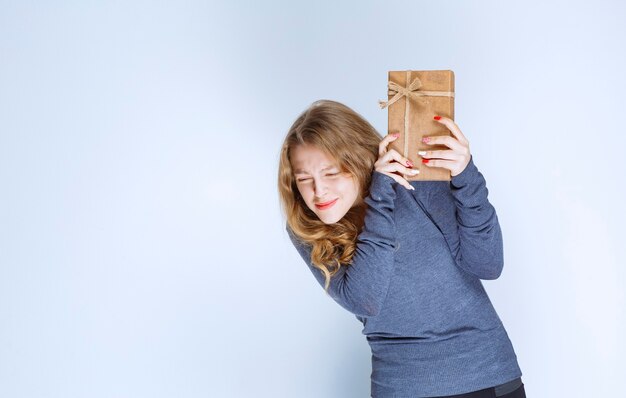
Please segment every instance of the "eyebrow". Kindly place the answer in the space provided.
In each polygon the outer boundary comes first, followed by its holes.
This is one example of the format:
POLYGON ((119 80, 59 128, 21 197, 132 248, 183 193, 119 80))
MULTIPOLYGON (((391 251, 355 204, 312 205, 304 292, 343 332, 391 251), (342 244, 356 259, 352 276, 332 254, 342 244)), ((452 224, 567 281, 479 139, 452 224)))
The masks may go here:
MULTIPOLYGON (((302 174, 306 173, 306 171, 300 168, 294 170, 294 174, 302 174)), ((331 165, 322 169, 321 171, 323 171, 337 167, 333 165, 331 165)))

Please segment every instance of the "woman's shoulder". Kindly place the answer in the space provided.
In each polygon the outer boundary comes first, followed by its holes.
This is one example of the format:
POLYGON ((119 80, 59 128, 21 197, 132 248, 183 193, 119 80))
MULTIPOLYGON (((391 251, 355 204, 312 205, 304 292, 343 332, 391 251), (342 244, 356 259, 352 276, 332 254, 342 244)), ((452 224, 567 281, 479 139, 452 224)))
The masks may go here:
POLYGON ((309 261, 307 260, 310 259, 312 249, 312 245, 311 245, 297 237, 296 235, 290 227, 286 221, 285 228, 287 232, 289 238, 295 248, 305 261, 309 261))

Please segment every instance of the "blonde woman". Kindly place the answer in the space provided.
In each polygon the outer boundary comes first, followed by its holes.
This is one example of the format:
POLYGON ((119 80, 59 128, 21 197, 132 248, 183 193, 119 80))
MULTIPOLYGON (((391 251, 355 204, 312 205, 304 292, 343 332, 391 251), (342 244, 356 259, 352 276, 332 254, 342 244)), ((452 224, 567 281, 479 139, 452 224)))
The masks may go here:
POLYGON ((522 375, 512 344, 481 282, 498 278, 503 268, 502 236, 495 209, 489 202, 485 179, 474 164, 467 139, 451 119, 434 115, 434 122, 443 123, 453 135, 425 138, 426 144, 442 144, 450 149, 421 153, 425 167, 441 167, 451 170, 451 181, 408 181, 406 177, 419 173, 410 161, 387 145, 398 137, 391 135, 381 137, 365 119, 348 107, 335 101, 321 100, 315 102, 296 119, 286 136, 280 153, 278 185, 288 236, 318 282, 335 302, 354 315, 363 325, 363 332, 372 351, 371 397, 525 397, 522 375))

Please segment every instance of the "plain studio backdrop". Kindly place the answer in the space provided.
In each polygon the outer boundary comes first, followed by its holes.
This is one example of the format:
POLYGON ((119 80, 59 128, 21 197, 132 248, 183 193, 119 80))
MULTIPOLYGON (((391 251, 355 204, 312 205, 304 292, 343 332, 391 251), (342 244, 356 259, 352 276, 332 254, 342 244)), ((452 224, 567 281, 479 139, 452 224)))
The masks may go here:
POLYGON ((0 2, 0 397, 368 397, 370 386, 370 351, 357 319, 326 296, 287 238, 277 197, 278 150, 291 123, 312 101, 326 97, 348 104, 386 135, 387 113, 376 102, 386 96, 387 71, 450 69, 456 73, 456 122, 469 140, 476 165, 484 175, 503 230, 505 265, 500 279, 483 282, 515 346, 529 398, 625 396, 625 263, 618 251, 624 236, 624 118, 626 5, 617 1, 470 1, 162 2, 134 1, 0 2))

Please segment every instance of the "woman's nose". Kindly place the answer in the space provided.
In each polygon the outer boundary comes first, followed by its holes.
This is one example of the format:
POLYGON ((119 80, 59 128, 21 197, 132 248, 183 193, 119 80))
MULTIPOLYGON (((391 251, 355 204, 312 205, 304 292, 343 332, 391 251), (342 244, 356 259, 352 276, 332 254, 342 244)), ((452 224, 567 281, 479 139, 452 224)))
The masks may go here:
POLYGON ((327 187, 326 186, 322 180, 316 180, 314 184, 314 192, 315 194, 318 198, 322 198, 326 192, 327 191, 327 187))

